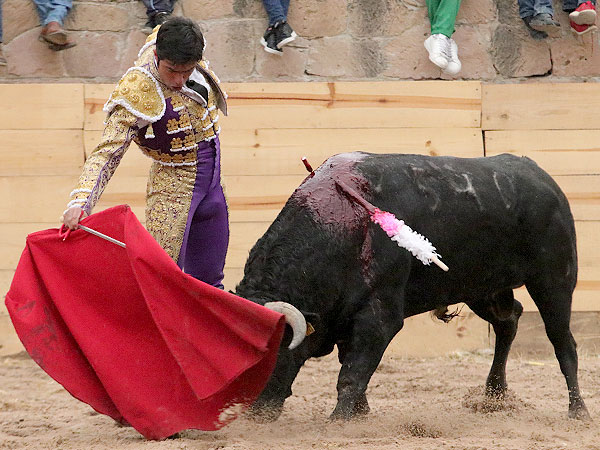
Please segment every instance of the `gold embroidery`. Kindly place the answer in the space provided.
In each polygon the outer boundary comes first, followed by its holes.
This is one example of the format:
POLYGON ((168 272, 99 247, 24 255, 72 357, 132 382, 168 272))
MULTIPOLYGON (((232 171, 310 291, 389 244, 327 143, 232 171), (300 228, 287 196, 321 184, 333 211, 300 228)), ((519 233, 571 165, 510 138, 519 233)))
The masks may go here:
POLYGON ((178 131, 178 127, 179 123, 177 119, 169 119, 167 123, 167 132, 172 133, 178 131))
POLYGON ((187 134, 184 139, 183 146, 187 148, 190 147, 194 146, 196 142, 195 139, 194 134, 190 134, 192 133, 188 134, 187 134))
POLYGON ((180 150, 183 146, 183 144, 181 138, 173 138, 171 141, 171 150, 174 151, 180 150))
POLYGON ((135 116, 154 121, 159 119, 164 112, 165 106, 164 101, 158 88, 153 78, 139 68, 133 67, 126 75, 122 77, 117 86, 111 95, 107 106, 110 110, 116 104, 120 104, 127 107, 135 116))
POLYGON ((191 126, 190 118, 189 115, 184 113, 180 115, 179 126, 180 129, 184 129, 191 126))
POLYGON ((177 110, 184 107, 183 103, 180 97, 178 96, 175 96, 171 97, 171 104, 174 110, 177 110))

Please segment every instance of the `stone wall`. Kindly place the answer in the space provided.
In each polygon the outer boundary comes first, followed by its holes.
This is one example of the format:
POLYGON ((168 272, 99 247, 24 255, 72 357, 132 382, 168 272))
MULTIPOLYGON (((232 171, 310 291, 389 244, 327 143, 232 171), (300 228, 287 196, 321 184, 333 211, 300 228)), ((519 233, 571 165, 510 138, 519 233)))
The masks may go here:
MULTIPOLYGON (((174 14, 188 16, 200 22, 208 41, 207 54, 212 66, 224 81, 296 81, 428 79, 449 78, 429 62, 423 43, 429 32, 425 0, 292 0, 288 17, 290 23, 301 37, 285 49, 283 57, 265 53, 258 42, 266 26, 266 19, 261 0, 178 0, 174 14)), ((79 44, 76 48, 54 53, 38 40, 40 29, 32 0, 4 0, 4 40, 8 66, 0 69, 0 82, 21 82, 74 81, 105 82, 114 81, 129 67, 146 36, 140 30, 146 20, 144 5, 138 0, 100 0, 76 1, 65 25, 79 44)), ((561 36, 540 40, 531 37, 518 17, 516 0, 462 0, 455 36, 464 68, 457 78, 501 82, 533 77, 551 80, 586 80, 600 77, 600 52, 596 35, 577 38, 570 33, 567 16, 556 1, 556 15, 562 26, 561 36)))

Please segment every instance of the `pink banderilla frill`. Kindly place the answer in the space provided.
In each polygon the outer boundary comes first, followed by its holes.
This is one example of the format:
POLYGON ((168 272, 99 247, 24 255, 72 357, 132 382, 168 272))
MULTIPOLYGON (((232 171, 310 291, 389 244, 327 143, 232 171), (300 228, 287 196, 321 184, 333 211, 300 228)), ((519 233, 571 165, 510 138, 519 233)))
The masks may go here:
POLYGON ((445 271, 448 271, 448 267, 440 261, 441 256, 437 253, 435 248, 428 239, 413 230, 401 220, 397 219, 394 214, 378 209, 366 200, 352 188, 339 179, 334 182, 354 201, 362 206, 368 211, 371 221, 377 224, 385 231, 387 235, 401 247, 406 249, 415 257, 421 261, 424 265, 428 265, 432 262, 445 271))

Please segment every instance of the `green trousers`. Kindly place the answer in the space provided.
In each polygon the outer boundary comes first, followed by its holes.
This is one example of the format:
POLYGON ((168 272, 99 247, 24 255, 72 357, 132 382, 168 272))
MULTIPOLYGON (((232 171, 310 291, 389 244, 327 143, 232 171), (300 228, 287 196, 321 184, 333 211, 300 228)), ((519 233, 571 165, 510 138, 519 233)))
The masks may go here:
POLYGON ((451 37, 455 30, 454 26, 459 9, 461 0, 426 0, 428 10, 428 14, 431 26, 431 34, 442 34, 448 37, 451 37))

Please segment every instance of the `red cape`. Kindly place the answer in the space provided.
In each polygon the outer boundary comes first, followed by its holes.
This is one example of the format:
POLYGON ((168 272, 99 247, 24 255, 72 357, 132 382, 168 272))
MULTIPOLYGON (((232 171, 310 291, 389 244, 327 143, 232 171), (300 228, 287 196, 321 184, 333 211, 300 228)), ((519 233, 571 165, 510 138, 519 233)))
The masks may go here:
POLYGON ((30 234, 5 301, 16 330, 27 351, 39 366, 77 398, 118 421, 127 422, 148 439, 161 439, 188 428, 216 430, 232 420, 260 394, 273 370, 285 325, 283 316, 264 307, 213 287, 184 274, 145 229, 127 206, 118 206, 86 218, 81 223, 125 243, 126 249, 81 230, 73 231, 64 242, 55 228, 30 234))

